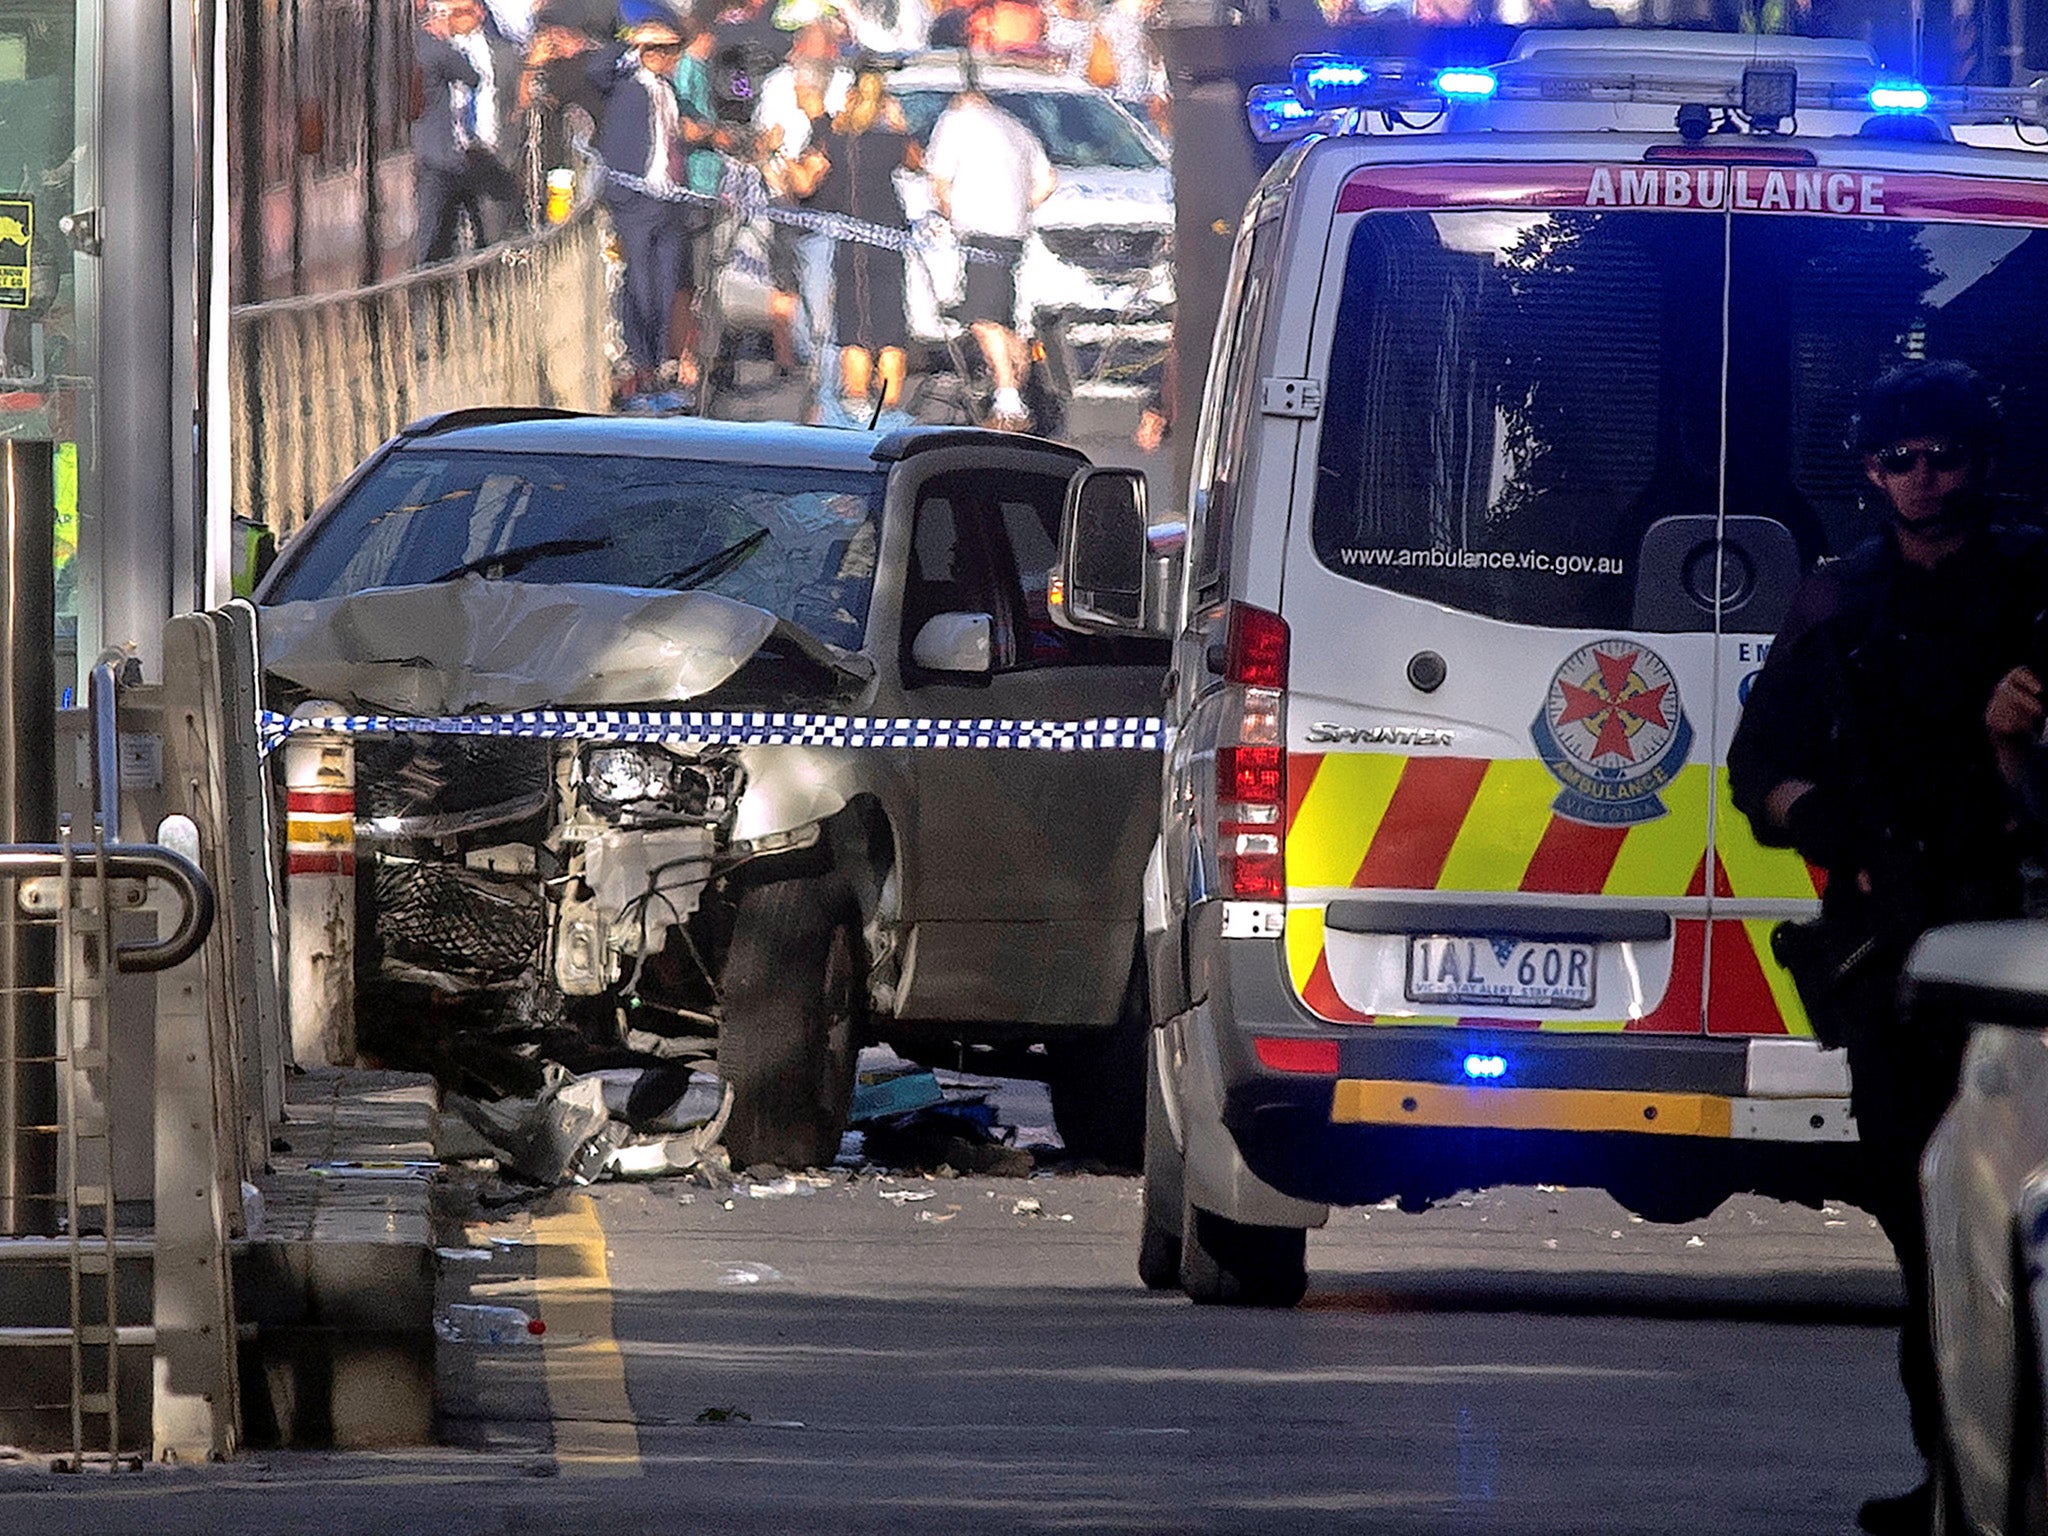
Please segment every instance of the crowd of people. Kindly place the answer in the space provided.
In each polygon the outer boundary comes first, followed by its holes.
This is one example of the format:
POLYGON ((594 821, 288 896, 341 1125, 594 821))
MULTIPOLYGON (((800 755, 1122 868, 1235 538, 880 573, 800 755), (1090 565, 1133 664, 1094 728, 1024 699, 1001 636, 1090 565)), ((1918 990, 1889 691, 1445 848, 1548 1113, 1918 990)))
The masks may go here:
POLYGON ((421 260, 446 260, 463 242, 491 242, 543 208, 542 179, 584 137, 595 151, 622 267, 615 397, 629 409, 689 409, 704 362, 697 340, 721 226, 764 213, 772 231, 765 263, 774 363, 783 373, 812 380, 807 415, 826 422, 870 421, 901 409, 914 358, 906 286, 924 247, 903 201, 899 171, 921 171, 962 256, 958 291, 937 294, 987 373, 985 421, 1010 430, 1033 424, 1023 394, 1030 359, 1017 324, 1017 271, 1036 211, 1057 184, 1043 144, 981 88, 978 67, 992 61, 1065 73, 1107 91, 1162 130, 1167 127, 1165 77, 1147 29, 1153 0, 727 0, 449 0, 422 0, 416 51, 420 108, 414 127, 421 260), (889 87, 894 62, 939 49, 960 60, 958 90, 921 141, 889 87))

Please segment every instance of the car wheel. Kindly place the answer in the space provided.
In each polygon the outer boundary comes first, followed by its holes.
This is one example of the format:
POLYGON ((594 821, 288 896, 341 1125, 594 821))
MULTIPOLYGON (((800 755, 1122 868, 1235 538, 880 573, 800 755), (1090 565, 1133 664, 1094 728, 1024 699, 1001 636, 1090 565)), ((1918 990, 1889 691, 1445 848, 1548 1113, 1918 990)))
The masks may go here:
POLYGON ((1143 1160, 1145 1143, 1145 1064, 1151 1028, 1143 959, 1134 962, 1117 1022, 1109 1030, 1053 1043, 1048 1084, 1056 1126, 1067 1150, 1077 1158, 1096 1161, 1115 1169, 1136 1170, 1143 1160))
POLYGON ((836 1157, 850 1108, 857 1055, 865 1022, 866 968, 858 908, 837 879, 793 878, 750 887, 739 898, 723 981, 724 1017, 719 1040, 719 1069, 734 1098, 724 1139, 736 1167, 770 1164, 791 1169, 827 1165, 836 1157))
POLYGON ((1296 1306, 1306 1291, 1306 1229, 1257 1226, 1237 1223, 1187 1202, 1184 1207, 1180 1264, 1180 1285, 1196 1303, 1283 1308, 1296 1306))
POLYGON ((1147 1049, 1142 1202, 1142 1230, 1137 1269, 1143 1285, 1152 1290, 1178 1290, 1181 1284, 1182 1226, 1184 1207, 1182 1154, 1173 1141, 1154 1051, 1147 1049))

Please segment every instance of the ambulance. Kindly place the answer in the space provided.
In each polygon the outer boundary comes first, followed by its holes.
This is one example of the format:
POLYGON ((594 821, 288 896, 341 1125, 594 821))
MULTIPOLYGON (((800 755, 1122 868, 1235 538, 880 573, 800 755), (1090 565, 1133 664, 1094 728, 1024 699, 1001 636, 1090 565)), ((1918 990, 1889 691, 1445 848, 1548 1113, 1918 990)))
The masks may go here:
POLYGON ((1291 1306, 1305 1288, 1305 1236, 1338 1203, 1426 1204, 1467 1188, 1543 1182, 1604 1188, 1650 1219, 1692 1219, 1739 1190, 1805 1200, 1850 1196, 1855 1132, 1842 1053, 1820 1050, 1769 939, 1777 923, 1815 912, 1822 877, 1792 852, 1762 847, 1728 796, 1725 757, 1745 699, 1804 572, 1879 530, 1848 435, 1856 397, 1886 367, 1923 356, 1968 362, 2001 394, 2009 421, 2002 485, 2048 487, 2048 162, 2043 91, 1931 88, 1887 74, 1864 45, 1828 40, 1620 31, 1527 33, 1498 64, 1426 73, 1403 62, 1313 55, 1247 102, 1254 132, 1289 143, 1244 212, 1208 375, 1182 549, 1169 550, 1136 482, 1092 469, 1072 488, 1056 595, 1064 624, 1175 636, 1161 830, 1146 874, 1145 921, 1152 1000, 1142 1278, 1207 1301, 1291 1306))

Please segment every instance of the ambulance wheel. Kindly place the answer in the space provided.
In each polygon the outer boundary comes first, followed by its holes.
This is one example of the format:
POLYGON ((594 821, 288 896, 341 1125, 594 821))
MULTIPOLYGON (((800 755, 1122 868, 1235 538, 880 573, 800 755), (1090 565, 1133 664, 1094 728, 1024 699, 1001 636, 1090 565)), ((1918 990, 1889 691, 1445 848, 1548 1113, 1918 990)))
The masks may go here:
POLYGON ((1137 1271, 1143 1284, 1151 1290, 1177 1290, 1181 1287, 1182 1223, 1185 1208, 1182 1155, 1172 1139, 1155 1052, 1147 1050, 1146 1097, 1142 1194, 1142 1229, 1137 1271))
POLYGON ((1294 1307, 1306 1293, 1306 1229, 1257 1226, 1238 1223, 1186 1202, 1184 1209, 1180 1273, 1181 1287, 1196 1303, 1281 1308, 1294 1307))
POLYGON ((739 897, 723 979, 724 1017, 719 1039, 719 1072, 734 1098, 724 1138, 735 1167, 769 1164, 788 1169, 828 1166, 836 1156, 849 1116, 858 1050, 865 1025, 866 969, 858 907, 838 878, 797 877, 752 886, 739 897))

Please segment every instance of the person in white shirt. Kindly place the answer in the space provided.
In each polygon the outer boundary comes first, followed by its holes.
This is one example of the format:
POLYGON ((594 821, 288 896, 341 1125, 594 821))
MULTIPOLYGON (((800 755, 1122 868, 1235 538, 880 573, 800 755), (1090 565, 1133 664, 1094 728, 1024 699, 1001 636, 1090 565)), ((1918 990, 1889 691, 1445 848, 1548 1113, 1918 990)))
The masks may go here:
MULTIPOLYGON (((814 119, 828 119, 843 110, 855 75, 851 69, 836 63, 840 34, 822 18, 795 33, 788 61, 765 76, 758 87, 754 121, 768 156, 763 175, 784 206, 792 205, 791 170, 803 160, 812 138, 814 119)), ((828 235, 777 223, 771 227, 771 319, 775 326, 778 361, 787 367, 812 364, 832 323, 833 269, 832 241, 828 235)))
POLYGON ((960 318, 971 327, 995 382, 990 424, 1005 430, 1026 430, 1031 423, 1020 392, 1029 365, 1024 346, 1015 329, 1017 271, 1036 210, 1053 192, 1057 180, 1041 143, 1023 124, 991 103, 970 72, 966 84, 934 125, 924 161, 936 204, 967 250, 992 254, 996 259, 967 259, 960 318))

